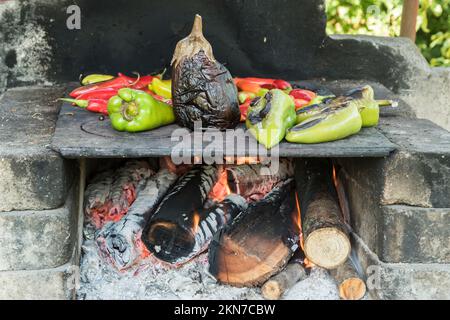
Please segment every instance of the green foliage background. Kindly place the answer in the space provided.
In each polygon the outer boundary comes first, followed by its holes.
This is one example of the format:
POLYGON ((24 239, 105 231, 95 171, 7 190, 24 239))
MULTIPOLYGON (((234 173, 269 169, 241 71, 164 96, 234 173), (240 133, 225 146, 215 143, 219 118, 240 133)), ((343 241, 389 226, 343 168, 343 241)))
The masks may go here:
MULTIPOLYGON (((365 34, 381 36, 398 36, 400 32, 401 17, 403 0, 326 0, 328 21, 327 26, 327 32, 330 34, 365 34)), ((417 35, 416 44, 420 48, 422 53, 432 66, 450 66, 450 0, 420 0, 420 4, 417 27, 417 35)))

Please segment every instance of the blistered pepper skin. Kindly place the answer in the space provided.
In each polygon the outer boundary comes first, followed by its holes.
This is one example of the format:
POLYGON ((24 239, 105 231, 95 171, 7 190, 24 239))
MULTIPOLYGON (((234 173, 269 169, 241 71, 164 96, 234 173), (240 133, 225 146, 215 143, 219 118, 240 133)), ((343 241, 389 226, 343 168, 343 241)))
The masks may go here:
POLYGON ((263 97, 259 98, 256 103, 251 104, 248 110, 246 123, 246 127, 259 143, 263 144, 268 149, 269 149, 281 142, 286 134, 286 130, 294 125, 296 121, 295 106, 293 100, 285 93, 279 89, 272 89, 263 97))
POLYGON ((175 122, 175 116, 171 106, 155 99, 150 95, 142 91, 127 88, 119 89, 118 95, 111 98, 108 102, 108 113, 110 117, 113 128, 118 131, 137 132, 150 130, 175 122))
POLYGON ((379 119, 379 106, 378 102, 374 98, 374 92, 372 86, 366 85, 361 87, 351 90, 344 95, 351 98, 352 98, 357 105, 361 115, 362 121, 362 127, 372 127, 378 125, 379 119))
POLYGON ((301 143, 308 144, 328 142, 345 138, 354 134, 360 131, 362 126, 362 120, 357 105, 354 103, 348 103, 347 105, 334 110, 330 109, 318 115, 312 117, 288 130, 286 136, 286 140, 293 143, 301 143))

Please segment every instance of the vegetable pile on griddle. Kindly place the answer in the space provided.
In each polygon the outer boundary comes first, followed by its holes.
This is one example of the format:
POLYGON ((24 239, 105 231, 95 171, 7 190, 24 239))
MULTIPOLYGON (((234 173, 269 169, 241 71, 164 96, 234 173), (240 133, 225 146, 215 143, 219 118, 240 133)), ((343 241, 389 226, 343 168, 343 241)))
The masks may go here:
POLYGON ((324 87, 293 85, 282 79, 250 77, 237 77, 233 79, 229 71, 215 59, 211 45, 205 38, 202 32, 202 17, 196 14, 191 34, 177 43, 172 60, 172 80, 163 80, 163 74, 129 77, 119 73, 117 77, 99 74, 89 75, 80 80, 83 86, 70 92, 71 99, 60 99, 93 112, 109 115, 112 127, 119 131, 136 132, 150 130, 175 122, 184 127, 194 130, 194 123, 200 120, 202 128, 233 129, 241 122, 245 122, 246 127, 259 143, 270 149, 285 139, 289 142, 306 144, 327 142, 345 138, 358 132, 364 127, 377 126, 379 119, 379 106, 396 106, 395 102, 388 100, 375 100, 373 89, 368 85, 351 90, 337 97, 324 87))
POLYGON ((202 127, 211 127, 221 129, 234 128, 239 123, 240 115, 237 90, 230 73, 225 67, 214 58, 211 45, 204 37, 202 31, 202 17, 196 14, 191 34, 177 43, 172 62, 172 93, 173 105, 177 123, 182 126, 192 129, 194 128, 194 121, 202 121, 202 127))

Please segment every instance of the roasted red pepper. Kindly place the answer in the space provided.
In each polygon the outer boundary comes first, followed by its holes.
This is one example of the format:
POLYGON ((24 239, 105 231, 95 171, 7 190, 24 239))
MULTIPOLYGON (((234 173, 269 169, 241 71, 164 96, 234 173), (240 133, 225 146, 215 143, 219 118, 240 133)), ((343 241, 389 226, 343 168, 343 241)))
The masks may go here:
POLYGON ((274 82, 273 82, 276 89, 285 90, 292 90, 292 87, 290 83, 284 80, 280 79, 275 79, 274 82))
POLYGON ((99 99, 108 100, 113 96, 117 94, 118 90, 119 89, 110 88, 106 88, 104 89, 100 89, 82 94, 76 97, 77 100, 82 100, 99 99))
POLYGON ((295 99, 301 99, 305 100, 310 101, 316 97, 316 93, 313 92, 313 91, 302 89, 294 89, 288 94, 290 95, 295 99))
POLYGON ((299 99, 295 99, 294 97, 293 101, 294 99, 295 108, 296 110, 302 108, 306 106, 310 103, 311 100, 299 99))
POLYGON ((135 89, 143 89, 147 87, 151 83, 154 76, 149 75, 141 77, 133 78, 125 75, 119 72, 117 77, 111 80, 84 86, 78 88, 72 91, 69 95, 74 98, 78 98, 80 95, 90 93, 98 90, 109 89, 113 89, 118 90, 122 88, 129 87, 135 89))
POLYGON ((244 103, 239 106, 241 114, 240 121, 243 122, 247 119, 247 115, 248 109, 253 99, 248 98, 244 103))
POLYGON ((129 77, 119 73, 117 77, 111 80, 99 83, 95 83, 90 85, 83 86, 75 89, 69 95, 74 98, 76 98, 83 94, 87 94, 87 93, 102 89, 114 89, 119 90, 120 88, 127 87, 133 84, 133 82, 136 82, 136 79, 129 77))
POLYGON ((72 99, 61 98, 58 100, 69 102, 79 107, 84 108, 89 111, 96 113, 101 113, 105 115, 108 115, 107 105, 109 100, 97 99, 84 100, 72 99))
POLYGON ((248 91, 252 92, 257 93, 256 86, 267 89, 272 89, 291 90, 292 88, 289 82, 281 79, 260 78, 250 77, 244 78, 234 78, 235 83, 240 90, 244 91, 248 91))
POLYGON ((147 88, 152 82, 153 78, 155 78, 155 76, 147 75, 148 76, 137 77, 139 78, 135 79, 134 84, 130 86, 131 88, 141 90, 147 88))

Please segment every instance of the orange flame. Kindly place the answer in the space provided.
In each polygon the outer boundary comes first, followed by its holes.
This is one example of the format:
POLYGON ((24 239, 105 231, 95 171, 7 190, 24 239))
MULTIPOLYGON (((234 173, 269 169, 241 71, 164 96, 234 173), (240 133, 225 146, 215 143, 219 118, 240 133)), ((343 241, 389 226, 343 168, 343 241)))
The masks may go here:
MULTIPOLYGON (((296 219, 295 223, 296 223, 299 229, 300 234, 299 237, 299 244, 302 251, 305 252, 304 247, 304 242, 302 230, 301 217, 301 212, 300 205, 298 197, 298 193, 296 191, 296 202, 297 212, 296 219)), ((304 262, 304 267, 306 268, 310 268, 316 265, 314 265, 314 264, 305 257, 304 262)))
POLYGON ((337 186, 337 175, 335 166, 333 164, 332 171, 332 176, 333 182, 336 188, 337 186))
POLYGON ((193 222, 192 229, 195 235, 197 233, 199 225, 200 219, 200 215, 195 210, 193 217, 193 222))
POLYGON ((238 165, 249 164, 256 164, 260 163, 260 161, 258 157, 249 157, 251 156, 245 157, 247 156, 239 157, 229 156, 225 156, 224 158, 227 164, 234 164, 238 165))

